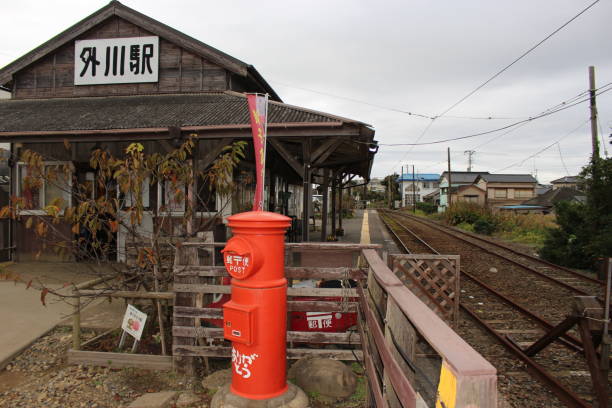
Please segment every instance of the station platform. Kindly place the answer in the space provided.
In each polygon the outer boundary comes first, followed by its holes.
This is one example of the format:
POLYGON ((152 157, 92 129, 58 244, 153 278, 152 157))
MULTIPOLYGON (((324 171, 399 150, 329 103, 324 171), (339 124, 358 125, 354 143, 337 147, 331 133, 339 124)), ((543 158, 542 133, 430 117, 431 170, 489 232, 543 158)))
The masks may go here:
MULTIPOLYGON (((397 246, 381 220, 376 210, 372 209, 360 209, 354 211, 354 216, 351 218, 344 218, 343 223, 344 235, 337 238, 338 242, 372 244, 379 244, 383 245, 383 249, 389 253, 399 253, 401 252, 397 246)), ((316 220, 315 229, 310 231, 310 242, 316 242, 320 241, 320 219, 316 220)))

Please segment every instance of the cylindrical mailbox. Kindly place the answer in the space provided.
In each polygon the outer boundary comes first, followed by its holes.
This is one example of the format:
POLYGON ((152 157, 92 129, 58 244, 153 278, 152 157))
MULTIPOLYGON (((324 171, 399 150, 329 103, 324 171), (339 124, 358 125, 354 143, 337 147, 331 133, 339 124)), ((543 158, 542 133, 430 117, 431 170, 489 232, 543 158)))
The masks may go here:
POLYGON ((272 398, 281 395, 287 390, 286 373, 286 297, 287 283, 284 272, 284 238, 286 230, 290 225, 290 218, 272 212, 254 211, 229 216, 228 224, 234 234, 222 251, 225 266, 232 278, 231 287, 231 300, 223 305, 224 323, 224 337, 232 342, 232 377, 231 392, 242 397, 259 400, 272 398))

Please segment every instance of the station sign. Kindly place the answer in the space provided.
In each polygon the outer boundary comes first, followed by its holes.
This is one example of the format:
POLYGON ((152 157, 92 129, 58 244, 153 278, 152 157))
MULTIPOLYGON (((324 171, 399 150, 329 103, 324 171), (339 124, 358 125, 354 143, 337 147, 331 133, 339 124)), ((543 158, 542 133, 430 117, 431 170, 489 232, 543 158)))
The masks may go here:
POLYGON ((83 85, 158 82, 159 69, 159 37, 155 36, 142 37, 116 38, 75 41, 74 68, 74 85, 83 85))

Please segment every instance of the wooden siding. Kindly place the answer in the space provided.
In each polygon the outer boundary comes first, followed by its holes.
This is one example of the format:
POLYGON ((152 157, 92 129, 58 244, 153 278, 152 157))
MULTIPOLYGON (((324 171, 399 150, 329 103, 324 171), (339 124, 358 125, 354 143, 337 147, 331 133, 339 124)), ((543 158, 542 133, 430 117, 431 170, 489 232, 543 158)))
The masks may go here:
MULTIPOLYGON (((223 91, 228 89, 229 73, 223 68, 179 47, 173 43, 160 37, 159 83, 123 84, 74 86, 74 42, 72 41, 51 54, 15 74, 13 99, 97 96, 188 92, 211 91, 223 91)), ((105 21, 78 38, 78 40, 143 36, 149 36, 153 34, 121 18, 114 16, 105 21)))

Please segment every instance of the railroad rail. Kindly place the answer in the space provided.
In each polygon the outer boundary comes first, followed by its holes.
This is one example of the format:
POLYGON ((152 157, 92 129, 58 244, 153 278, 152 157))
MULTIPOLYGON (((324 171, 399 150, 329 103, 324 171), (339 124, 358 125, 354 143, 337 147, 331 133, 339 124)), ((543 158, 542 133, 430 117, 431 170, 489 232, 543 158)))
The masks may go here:
POLYGON ((517 266, 575 292, 581 295, 593 295, 593 289, 596 288, 603 291, 605 282, 586 275, 547 261, 526 253, 519 251, 490 239, 487 239, 454 227, 443 226, 433 221, 423 219, 423 218, 397 211, 394 214, 407 218, 437 230, 470 245, 474 246, 482 250, 491 255, 500 257, 517 266), (496 249, 509 252, 513 255, 524 258, 522 262, 507 255, 488 248, 486 245, 490 245, 496 249), (568 279, 568 275, 572 278, 577 279, 579 283, 587 288, 579 288, 560 279, 568 279), (550 273, 545 273, 526 263, 525 260, 545 266, 542 270, 548 270, 556 274, 556 276, 550 273))
MULTIPOLYGON (((558 399, 571 407, 587 407, 591 405, 580 396, 590 397, 593 388, 586 389, 583 380, 580 385, 575 381, 568 386, 567 380, 562 381, 553 374, 555 367, 551 367, 550 360, 558 357, 554 353, 564 353, 562 347, 574 353, 583 352, 581 340, 569 334, 559 339, 559 343, 549 349, 546 356, 538 356, 539 362, 523 353, 523 347, 531 344, 540 336, 554 327, 549 321, 516 302, 510 297, 468 272, 464 260, 462 273, 463 287, 461 310, 471 319, 484 329, 517 358, 525 364, 529 373, 536 378, 555 394, 558 399), (519 340, 512 338, 509 334, 521 336, 519 340), (512 327, 506 327, 508 321, 512 321, 512 327), (505 316, 504 320, 499 320, 499 316, 505 316), (483 310, 485 301, 488 309, 483 310), (494 327, 501 323, 502 327, 494 327), (579 390, 578 394, 574 389, 579 390)), ((490 255, 508 260, 504 255, 452 233, 444 231, 442 227, 397 212, 381 211, 381 218, 406 252, 423 251, 439 255, 439 251, 404 223, 407 220, 413 220, 477 248, 490 255)), ((540 272, 529 266, 512 259, 511 264, 547 280, 572 293, 587 294, 584 289, 575 287, 554 277, 540 272)), ((586 362, 570 354, 570 358, 563 357, 563 363, 572 367, 584 368, 586 362)), ((582 278, 590 284, 600 285, 599 281, 585 277, 581 274, 571 274, 577 278, 582 278)), ((511 250, 512 254, 522 254, 517 251, 511 250)), ((505 250, 505 246, 500 244, 499 247, 505 250)))

